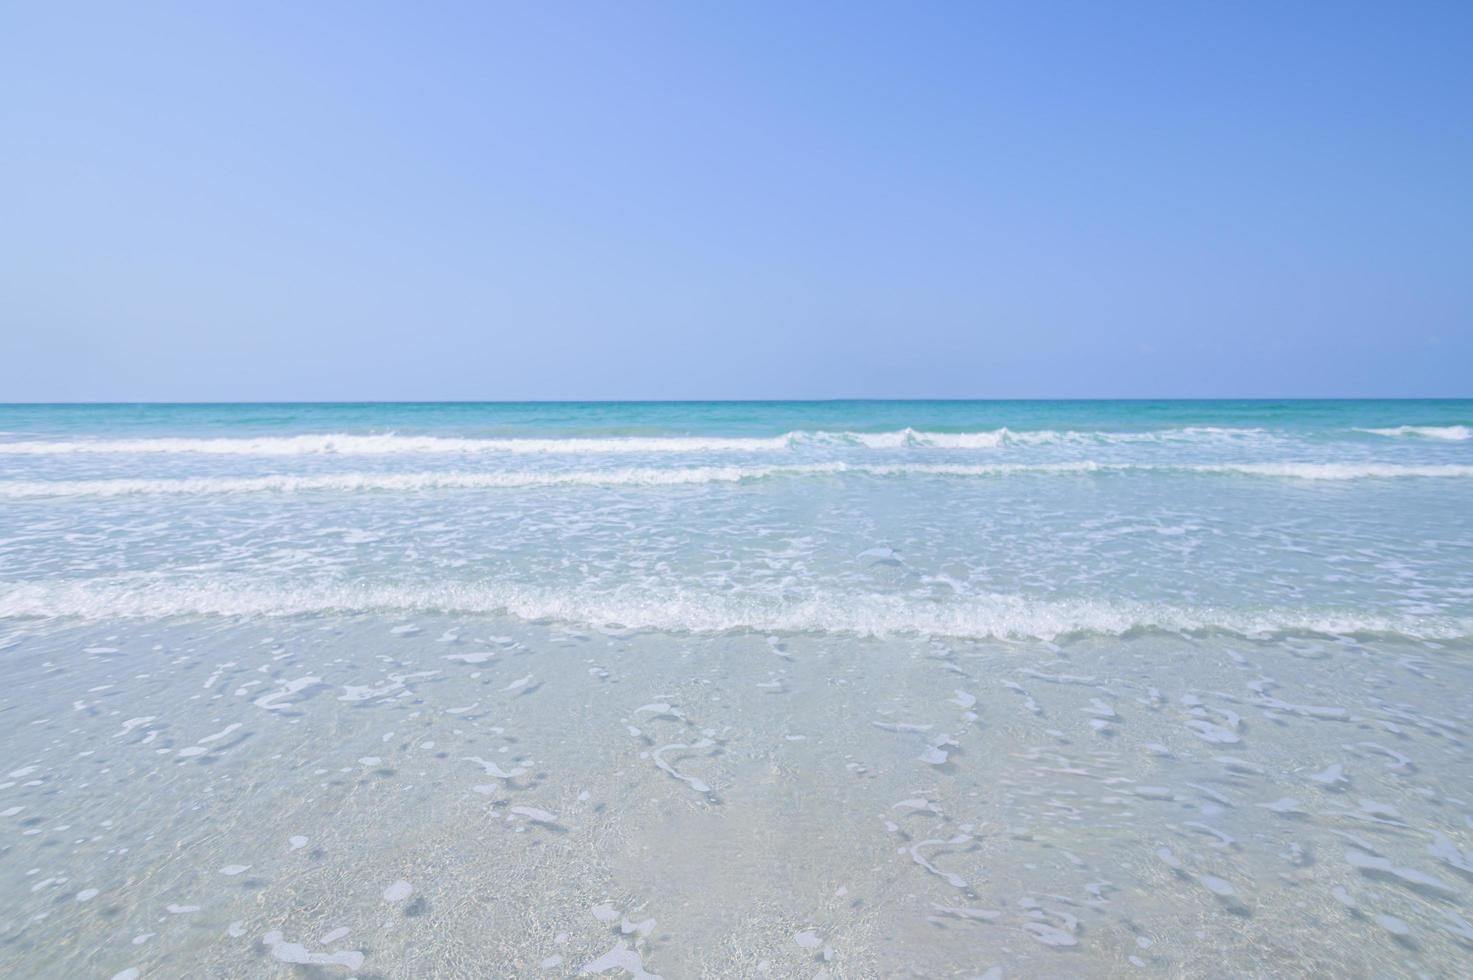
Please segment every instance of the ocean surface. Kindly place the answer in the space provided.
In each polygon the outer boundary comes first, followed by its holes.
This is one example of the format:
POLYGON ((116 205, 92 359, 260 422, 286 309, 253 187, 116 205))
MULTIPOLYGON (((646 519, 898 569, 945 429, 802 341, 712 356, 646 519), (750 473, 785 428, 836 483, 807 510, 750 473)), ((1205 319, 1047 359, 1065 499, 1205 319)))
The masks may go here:
POLYGON ((1204 401, 0 406, 0 975, 21 977, 774 977, 1473 976, 1473 401, 1204 401))

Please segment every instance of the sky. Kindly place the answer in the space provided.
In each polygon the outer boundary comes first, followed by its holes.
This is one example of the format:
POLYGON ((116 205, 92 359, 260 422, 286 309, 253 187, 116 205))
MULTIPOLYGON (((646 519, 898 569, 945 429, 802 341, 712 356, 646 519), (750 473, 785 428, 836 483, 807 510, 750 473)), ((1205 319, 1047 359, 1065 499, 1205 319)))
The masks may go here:
POLYGON ((822 2, 118 3, 13 0, 0 5, 0 401, 461 400, 687 398, 1413 397, 1473 395, 1473 3, 822 2))

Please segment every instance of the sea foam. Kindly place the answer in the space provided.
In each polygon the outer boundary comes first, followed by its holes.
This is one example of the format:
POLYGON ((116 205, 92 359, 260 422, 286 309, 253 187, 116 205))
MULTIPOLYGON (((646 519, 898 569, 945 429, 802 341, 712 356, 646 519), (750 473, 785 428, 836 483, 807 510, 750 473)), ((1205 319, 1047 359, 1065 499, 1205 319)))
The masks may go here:
POLYGON ((633 467, 570 471, 351 473, 238 477, 130 478, 86 480, 0 481, 0 498, 103 497, 133 495, 339 492, 421 492, 437 490, 482 490, 565 487, 673 486, 730 483, 777 478, 849 475, 877 477, 997 477, 1060 474, 1174 473, 1247 476, 1319 481, 1418 478, 1473 478, 1473 465, 1306 462, 1201 464, 1106 463, 1086 460, 1060 463, 932 464, 853 464, 838 462, 780 466, 710 466, 677 468, 633 467))
POLYGON ((1008 445, 1216 442, 1268 439, 1272 435, 1260 428, 1189 427, 1131 432, 997 429, 968 432, 923 431, 910 428, 882 432, 799 430, 768 437, 704 436, 644 436, 537 438, 481 438, 384 433, 374 434, 315 433, 286 436, 232 437, 167 437, 59 440, 21 440, 0 442, 0 454, 41 456, 89 454, 189 454, 254 456, 447 454, 533 454, 537 455, 695 453, 724 452, 755 453, 779 451, 804 446, 845 446, 874 449, 926 448, 963 450, 990 449, 1008 445))
POLYGON ((1431 426, 1419 426, 1404 425, 1395 427, 1358 429, 1358 431, 1389 437, 1415 437, 1453 441, 1463 441, 1473 438, 1473 428, 1465 425, 1431 426))
POLYGON ((875 636, 931 635, 962 638, 1047 639, 1079 634, 1122 635, 1141 630, 1262 636, 1281 634, 1392 635, 1421 639, 1456 639, 1473 636, 1473 619, 1447 616, 1417 616, 1303 608, 1226 609, 1102 599, 1044 599, 1009 594, 935 600, 899 595, 827 591, 799 600, 767 595, 732 596, 686 589, 542 589, 513 584, 446 581, 405 584, 324 581, 284 584, 256 576, 222 576, 203 580, 108 578, 0 584, 0 618, 156 618, 174 616, 296 616, 326 613, 384 613, 508 614, 527 621, 553 621, 688 633, 781 632, 875 636))

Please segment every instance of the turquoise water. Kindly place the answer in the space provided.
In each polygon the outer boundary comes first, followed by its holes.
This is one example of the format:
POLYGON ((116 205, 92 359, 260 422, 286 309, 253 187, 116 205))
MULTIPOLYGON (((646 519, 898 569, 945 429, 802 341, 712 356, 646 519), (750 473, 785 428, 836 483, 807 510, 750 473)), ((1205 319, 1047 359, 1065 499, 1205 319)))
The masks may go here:
POLYGON ((1048 638, 1074 631, 1119 633, 1133 626, 1251 631, 1329 627, 1441 638, 1467 634, 1473 409, 1468 402, 1002 403, 900 403, 11 407, 0 411, 0 500, 6 500, 0 615, 83 615, 380 610, 490 612, 673 629, 781 628, 1048 638))
POLYGON ((89 406, 0 406, 0 707, 10 724, 0 802, 0 968, 12 975, 408 975, 914 976, 1203 975, 1466 975, 1473 934, 1473 775, 1464 753, 1473 659, 1473 401, 1287 402, 974 402, 89 406))
POLYGON ((922 401, 515 403, 432 403, 129 405, 0 405, 0 429, 16 436, 193 435, 401 432, 474 436, 769 435, 805 430, 879 432, 907 428, 949 432, 997 429, 1135 431, 1193 426, 1266 427, 1333 437, 1361 427, 1473 425, 1473 400, 1425 400, 1137 401, 922 401))

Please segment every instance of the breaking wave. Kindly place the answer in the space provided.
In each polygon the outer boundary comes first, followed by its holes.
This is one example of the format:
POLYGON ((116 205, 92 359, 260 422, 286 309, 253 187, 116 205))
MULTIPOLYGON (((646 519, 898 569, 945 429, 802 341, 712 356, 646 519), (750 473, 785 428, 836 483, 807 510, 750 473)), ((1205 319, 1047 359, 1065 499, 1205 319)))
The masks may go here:
POLYGON ((1435 426, 1416 426, 1405 425, 1395 427, 1358 429, 1358 431, 1389 437, 1415 437, 1455 441, 1463 441, 1473 438, 1473 429, 1465 425, 1435 426))
POLYGON ((1132 432, 1031 430, 1015 431, 1004 428, 973 432, 930 432, 907 428, 890 432, 796 431, 769 437, 663 436, 536 438, 470 438, 387 433, 370 435, 335 433, 225 438, 164 437, 113 439, 0 441, 0 454, 38 456, 92 454, 188 454, 252 456, 454 454, 502 453, 547 455, 729 452, 754 453, 778 451, 803 446, 847 446, 877 449, 923 448, 942 449, 987 449, 1010 445, 1149 443, 1156 442, 1212 442, 1267 438, 1266 430, 1203 427, 1132 432))
POLYGON ((875 477, 927 476, 969 478, 1064 474, 1184 473, 1325 481, 1414 478, 1473 478, 1473 465, 1448 464, 1418 465, 1363 463, 1325 463, 1141 464, 1080 461, 1036 464, 852 464, 839 462, 781 466, 713 466, 674 468, 619 468, 573 471, 361 473, 243 477, 125 478, 115 479, 33 481, 0 481, 0 498, 110 497, 136 495, 183 495, 269 493, 423 492, 437 490, 484 490, 559 487, 680 486, 742 482, 784 477, 859 475, 875 477))
POLYGON ((1268 636, 1281 634, 1384 635, 1446 640, 1473 636, 1473 620, 1445 617, 1388 616, 1288 608, 1235 609, 1185 607, 1124 601, 1031 599, 1010 594, 942 601, 887 594, 828 593, 797 600, 677 590, 560 591, 483 583, 378 584, 331 582, 286 583, 241 577, 196 581, 131 578, 0 584, 0 618, 154 619, 174 616, 263 617, 366 613, 504 614, 530 621, 557 621, 681 633, 790 632, 886 637, 911 635, 987 639, 1045 639, 1091 634, 1114 636, 1140 631, 1268 636))

